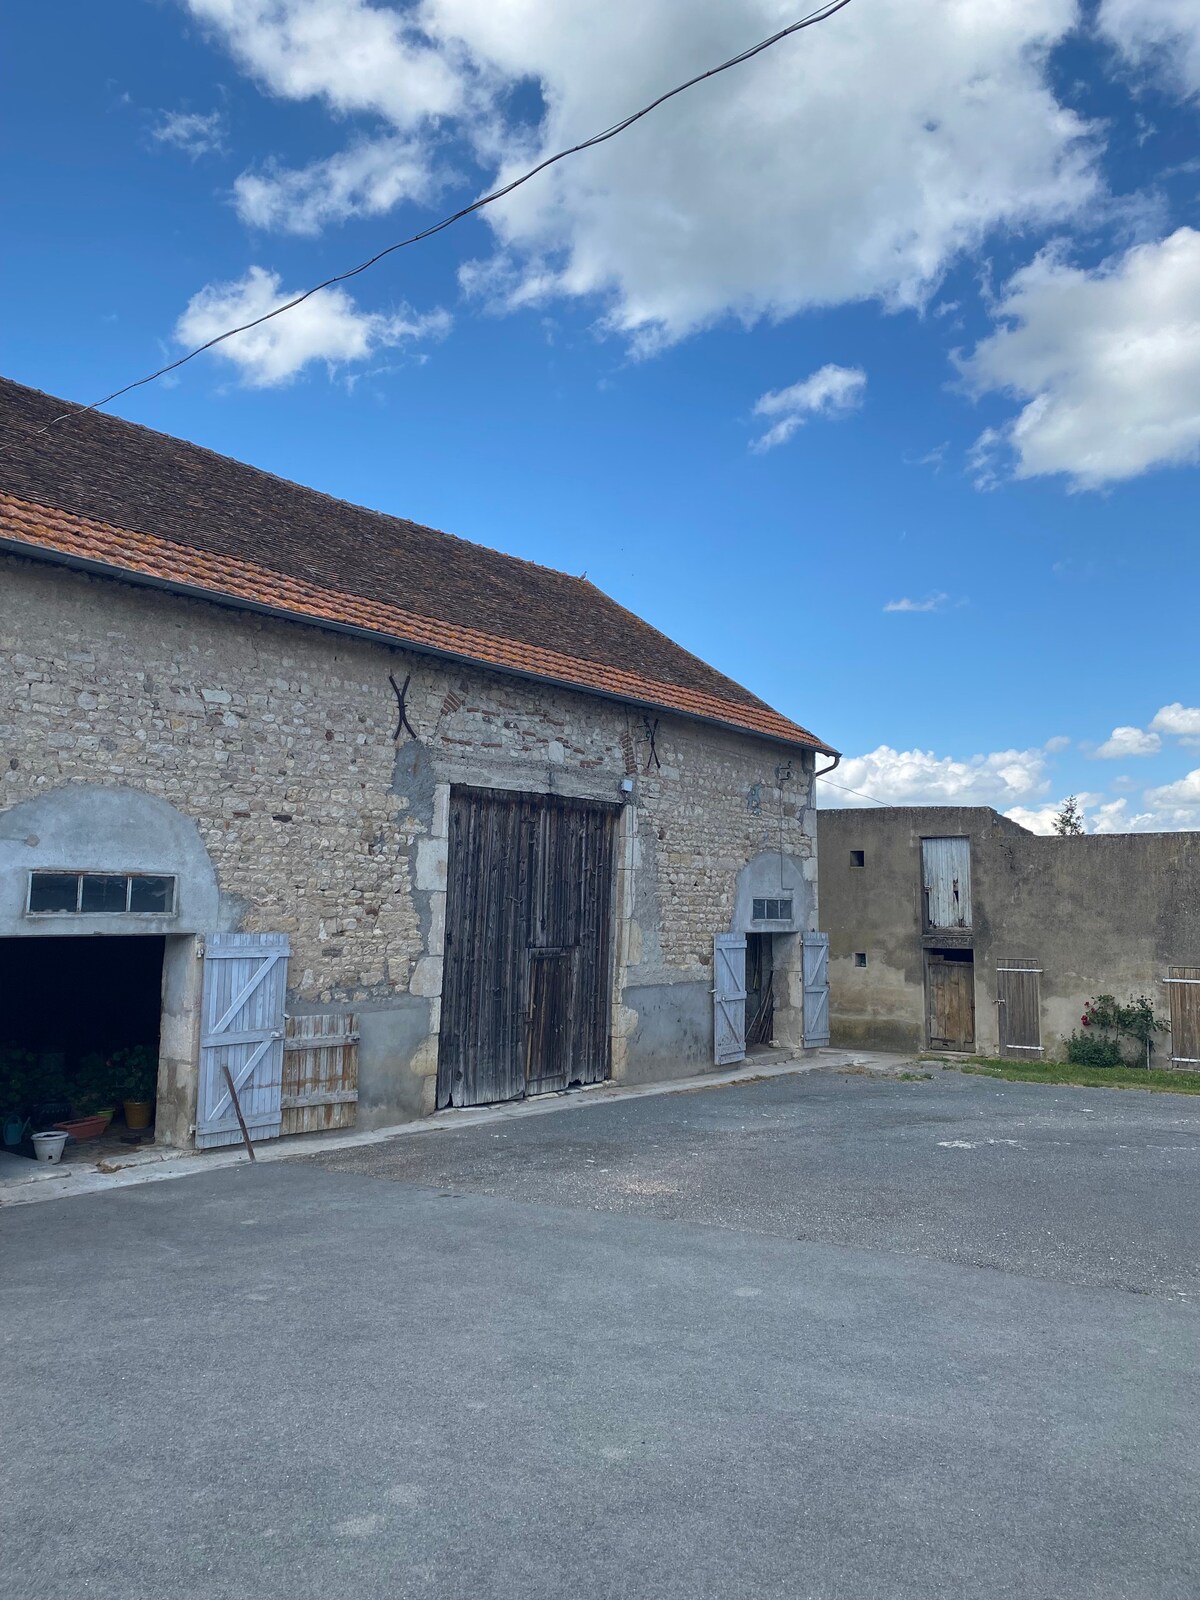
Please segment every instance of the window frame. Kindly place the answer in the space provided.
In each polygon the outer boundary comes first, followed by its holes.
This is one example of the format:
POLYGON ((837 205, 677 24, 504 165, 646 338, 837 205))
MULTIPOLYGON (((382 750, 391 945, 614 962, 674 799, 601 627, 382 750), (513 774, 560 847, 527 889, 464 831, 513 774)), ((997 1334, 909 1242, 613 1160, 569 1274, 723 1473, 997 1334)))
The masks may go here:
POLYGON ((144 919, 175 918, 178 913, 178 874, 161 872, 35 867, 28 871, 24 916, 36 919, 81 919, 114 917, 144 919), (40 877, 74 877, 77 882, 74 909, 36 910, 32 904, 35 880, 40 877), (83 906, 84 881, 89 878, 125 878, 125 907, 121 910, 84 911, 83 906), (132 910, 133 885, 135 881, 148 879, 161 880, 171 885, 166 908, 143 911, 132 910))

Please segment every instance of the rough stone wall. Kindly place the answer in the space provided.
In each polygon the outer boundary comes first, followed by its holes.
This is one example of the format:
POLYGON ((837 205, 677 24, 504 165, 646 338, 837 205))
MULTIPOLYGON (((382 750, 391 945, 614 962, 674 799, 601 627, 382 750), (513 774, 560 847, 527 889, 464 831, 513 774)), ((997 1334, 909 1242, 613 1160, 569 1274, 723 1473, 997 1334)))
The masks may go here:
POLYGON ((670 1008, 686 993, 686 1025, 678 1027, 681 1063, 696 1071, 702 1038, 711 1049, 712 934, 732 926, 738 873, 761 852, 782 850, 795 876, 816 887, 811 757, 756 738, 659 714, 652 759, 643 712, 577 693, 12 556, 0 556, 0 811, 64 785, 127 786, 161 797, 194 820, 218 874, 222 928, 287 932, 292 939, 288 1007, 299 1012, 352 1004, 363 1013, 363 1114, 378 1121, 431 1109, 440 1003, 448 788, 454 782, 617 800, 626 775, 634 782, 622 829, 613 1071, 637 1076, 638 1025, 653 1020, 659 1063, 671 1039, 670 1008), (389 677, 407 690, 405 708, 416 737, 394 738, 399 708, 389 677), (656 1018, 638 1015, 638 993, 655 994, 656 1018), (790 761, 791 777, 777 785, 777 767, 790 761))

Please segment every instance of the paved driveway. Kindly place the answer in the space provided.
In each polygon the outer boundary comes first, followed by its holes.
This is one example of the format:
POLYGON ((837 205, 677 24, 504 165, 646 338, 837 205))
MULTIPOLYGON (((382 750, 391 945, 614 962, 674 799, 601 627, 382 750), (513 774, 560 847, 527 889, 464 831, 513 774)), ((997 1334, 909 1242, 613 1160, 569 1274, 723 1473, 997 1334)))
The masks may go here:
POLYGON ((1196 1214, 1200 1105, 1181 1097, 1033 1087, 943 1073, 919 1083, 818 1073, 723 1089, 623 1102, 11 1210, 0 1216, 4 1419, 0 1463, 0 1596, 39 1597, 315 1597, 554 1597, 839 1597, 1193 1597, 1199 1593, 1196 1214))

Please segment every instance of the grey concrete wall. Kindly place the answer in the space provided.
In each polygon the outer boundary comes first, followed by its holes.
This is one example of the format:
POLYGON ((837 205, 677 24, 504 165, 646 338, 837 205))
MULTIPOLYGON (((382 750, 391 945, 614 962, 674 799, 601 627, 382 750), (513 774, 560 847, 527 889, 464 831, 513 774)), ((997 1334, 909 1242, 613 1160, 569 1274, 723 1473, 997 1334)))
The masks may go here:
MULTIPOLYGON (((1163 984, 1168 965, 1200 963, 1200 833, 1089 835, 1065 838, 1036 836, 987 808, 898 808, 821 810, 818 821, 822 866, 822 913, 831 938, 831 1028, 835 1044, 920 1049, 925 1043, 924 948, 967 943, 974 951, 977 1050, 993 1055, 998 1049, 996 966, 1000 959, 1030 958, 1041 968, 1042 1036, 1046 1059, 1060 1058, 1089 998, 1098 993, 1149 994, 1164 1020, 1170 1012, 1163 984), (974 924, 968 935, 925 935, 922 929, 921 838, 962 835, 971 841, 974 924), (850 851, 865 850, 865 867, 851 866, 850 851), (856 950, 867 954, 866 969, 853 965, 856 950)), ((1170 1056, 1166 1035, 1157 1056, 1170 1056)))

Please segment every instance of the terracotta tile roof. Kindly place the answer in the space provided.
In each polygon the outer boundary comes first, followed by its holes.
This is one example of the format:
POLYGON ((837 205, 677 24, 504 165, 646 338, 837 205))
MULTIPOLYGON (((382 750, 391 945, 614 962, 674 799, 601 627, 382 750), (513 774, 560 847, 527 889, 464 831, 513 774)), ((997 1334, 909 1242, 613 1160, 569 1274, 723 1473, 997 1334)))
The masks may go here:
POLYGON ((698 718, 832 754, 829 746, 684 650, 586 582, 417 525, 347 504, 185 443, 109 417, 86 414, 44 435, 44 423, 66 408, 52 398, 0 379, 0 539, 17 548, 272 611, 312 623, 354 628, 399 643, 698 718))

